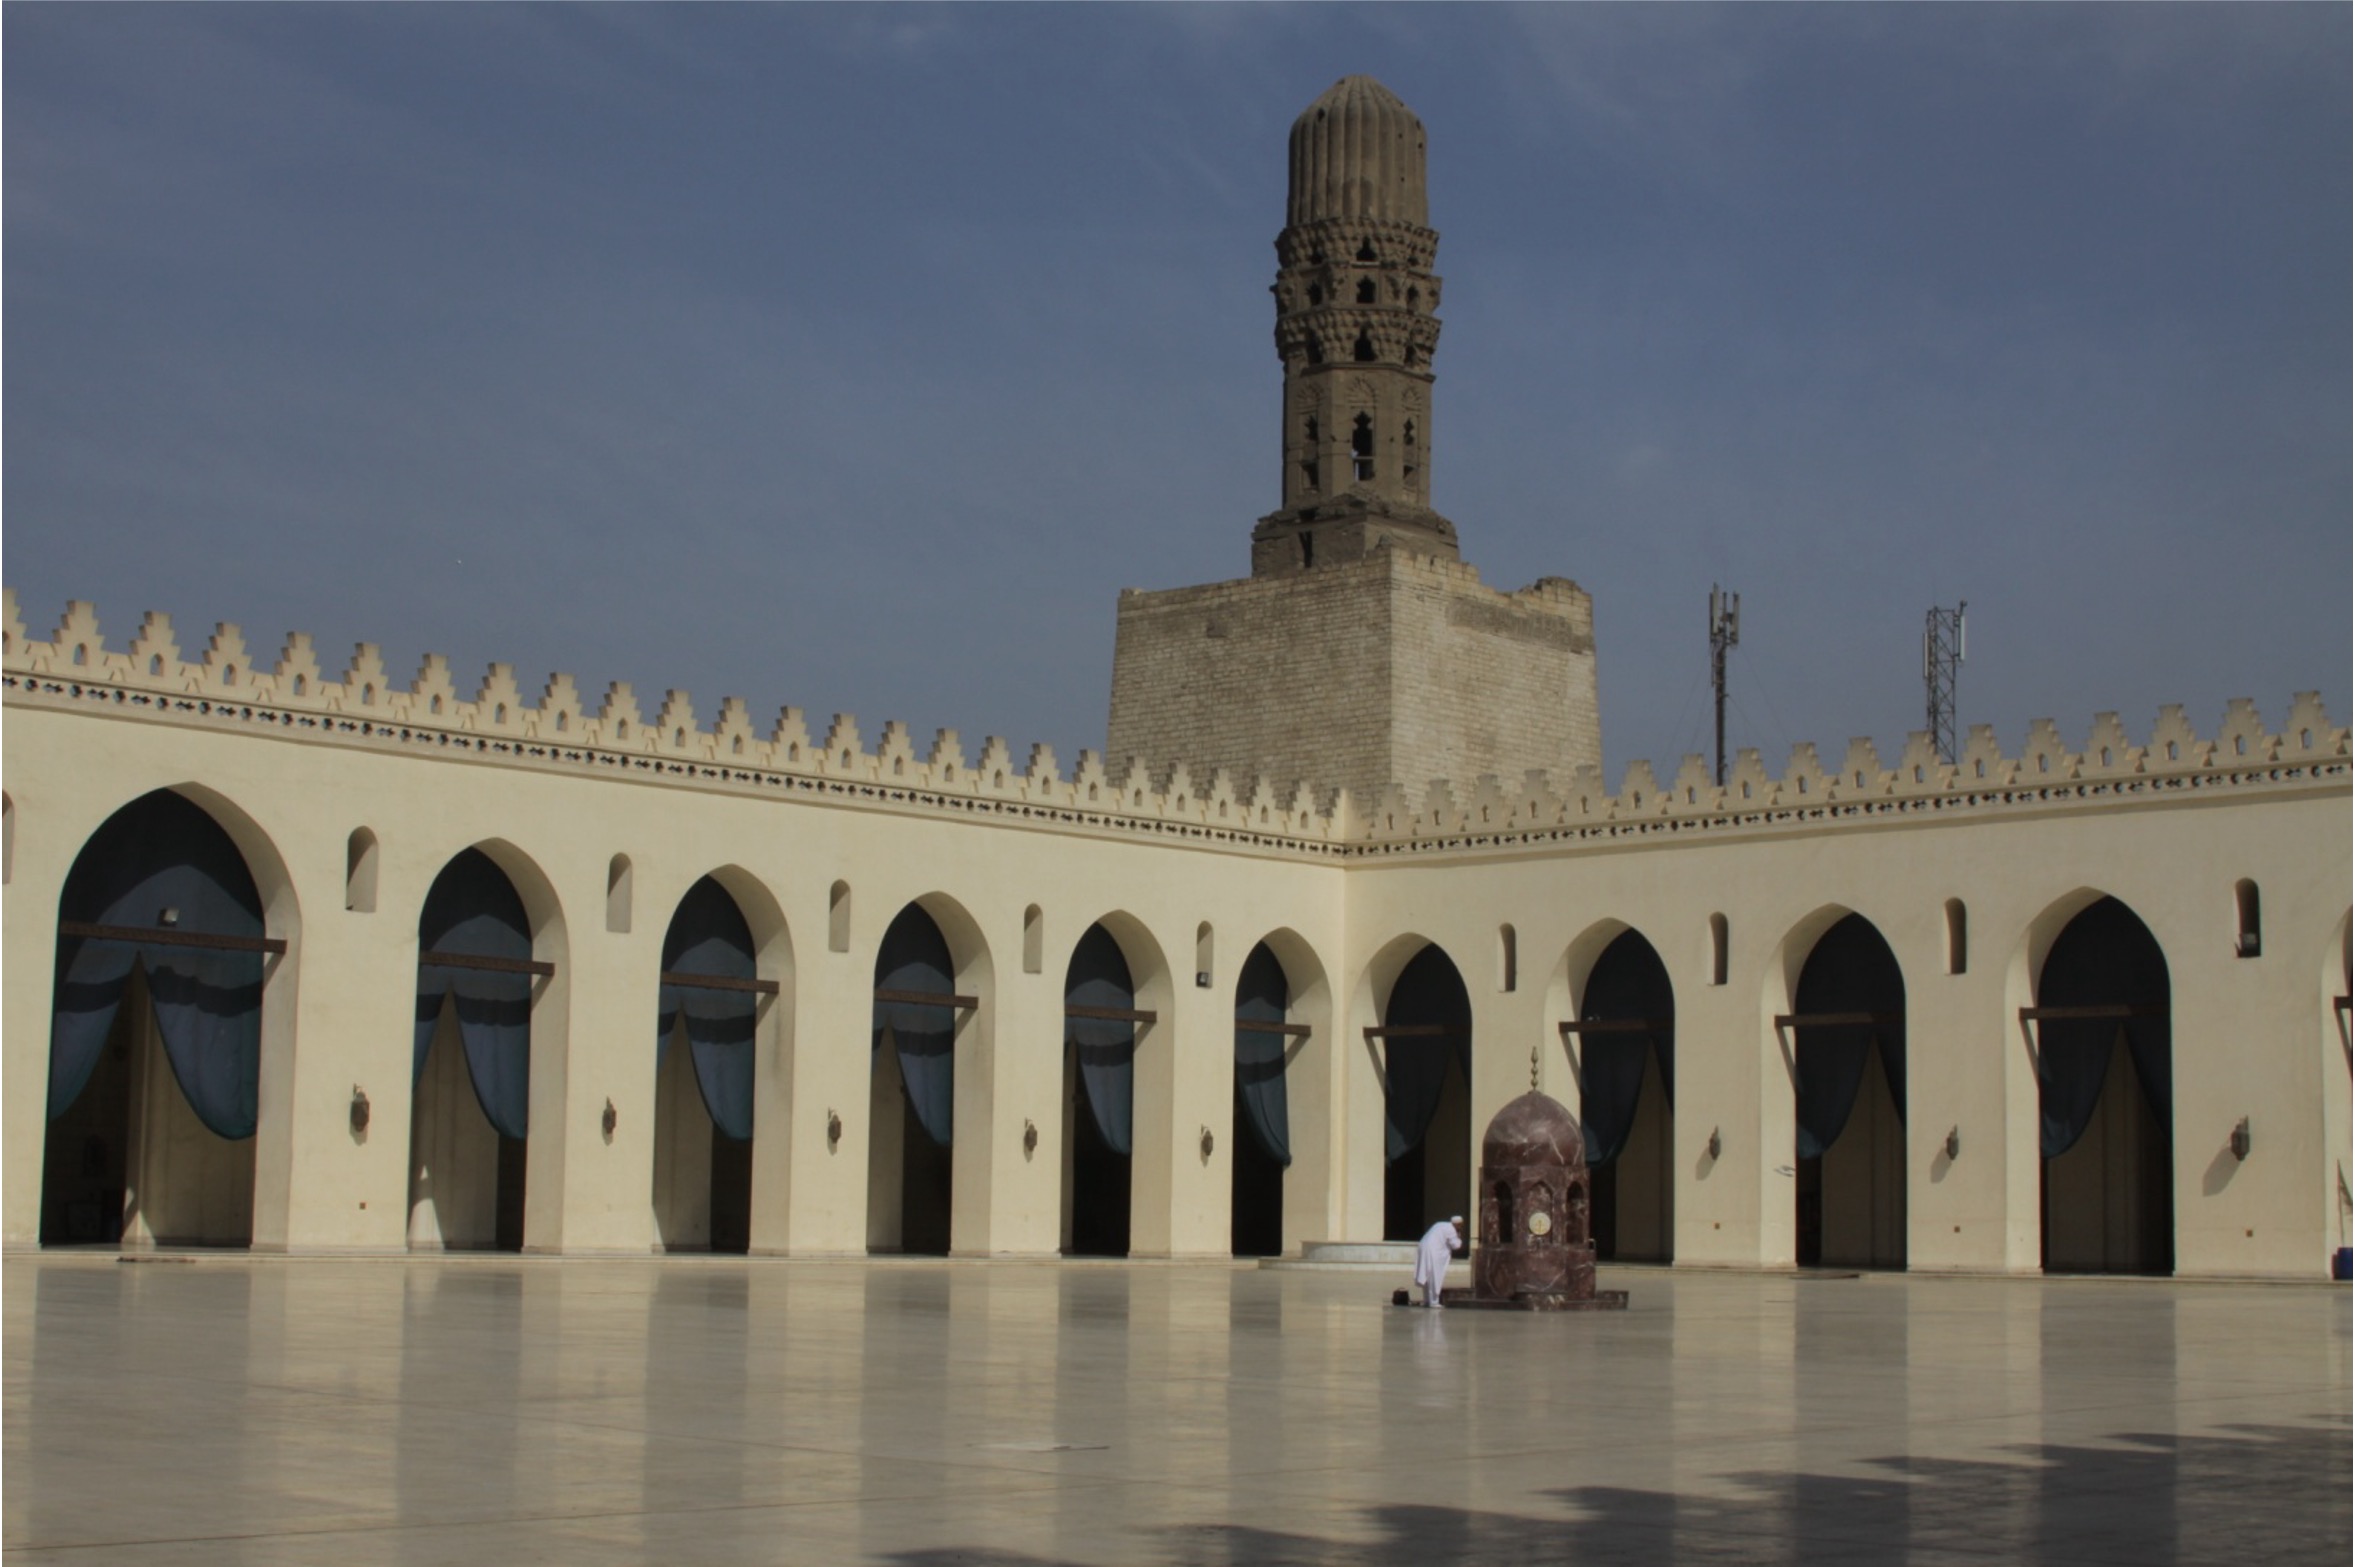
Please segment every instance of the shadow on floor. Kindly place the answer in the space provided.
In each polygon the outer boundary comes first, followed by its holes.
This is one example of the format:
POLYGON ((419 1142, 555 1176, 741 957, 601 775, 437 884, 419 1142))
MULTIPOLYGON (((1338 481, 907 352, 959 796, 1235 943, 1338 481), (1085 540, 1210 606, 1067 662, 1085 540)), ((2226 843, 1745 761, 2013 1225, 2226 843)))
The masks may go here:
MULTIPOLYGON (((1546 1518, 1426 1506, 1372 1508, 1362 1538, 1335 1540, 1294 1533, 1218 1525, 1161 1531, 1161 1540, 1106 1541, 1098 1560, 1137 1549, 1184 1567, 1319 1567, 1368 1562, 1495 1564, 1499 1567, 1682 1564, 2019 1563, 2042 1567, 2133 1567, 2242 1560, 2344 1564, 2350 1548, 2350 1428, 2334 1425, 2235 1427, 2220 1435, 2120 1434, 2102 1446, 2027 1445, 2001 1461, 1881 1460, 1882 1477, 1743 1473, 1729 1478, 1751 1494, 1734 1498, 1590 1487, 1554 1490, 1570 1517, 1546 1518)), ((987 1550, 945 1549, 889 1557, 910 1567, 1049 1567, 1041 1558, 987 1550)))

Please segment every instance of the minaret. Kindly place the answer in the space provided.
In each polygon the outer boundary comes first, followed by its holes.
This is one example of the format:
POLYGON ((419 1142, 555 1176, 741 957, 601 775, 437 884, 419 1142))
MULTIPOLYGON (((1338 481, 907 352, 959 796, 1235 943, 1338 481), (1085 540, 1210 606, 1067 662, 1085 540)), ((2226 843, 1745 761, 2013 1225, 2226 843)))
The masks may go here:
POLYGON ((1438 234, 1427 226, 1424 126, 1399 98, 1369 76, 1342 78, 1305 110, 1291 127, 1287 224, 1278 237, 1275 342, 1284 370, 1281 509, 1261 519, 1253 535, 1253 575, 1266 577, 1355 560, 1389 543, 1417 553, 1457 559, 1456 530, 1429 506, 1433 375, 1440 281, 1433 271, 1438 234))
POLYGON ((1161 780, 1179 763, 1204 787, 1221 768, 1240 791, 1263 774, 1284 798, 1298 781, 1326 800, 1342 787, 1368 812, 1394 783, 1419 793, 1434 779, 1450 779, 1462 800, 1488 775, 1510 792, 1541 769, 1561 788, 1601 758, 1592 599, 1572 581, 1550 575, 1512 593, 1489 587, 1459 554, 1455 526, 1429 508, 1434 350, 1439 336, 1436 234, 1427 224, 1424 129, 1411 111, 1371 77, 1349 76, 1314 101, 1291 128, 1287 220, 1277 240, 1276 345, 1284 367, 1281 506, 1255 526, 1249 578, 1150 591, 1124 589, 1119 601, 1106 753, 1116 773, 1135 758, 1161 780))

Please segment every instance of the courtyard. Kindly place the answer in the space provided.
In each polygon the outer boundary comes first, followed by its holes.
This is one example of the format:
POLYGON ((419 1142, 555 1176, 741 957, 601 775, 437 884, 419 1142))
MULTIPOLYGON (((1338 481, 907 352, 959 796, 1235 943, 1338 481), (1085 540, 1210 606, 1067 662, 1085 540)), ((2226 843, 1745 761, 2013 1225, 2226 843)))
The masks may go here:
POLYGON ((337 1260, 49 1252, 7 1264, 5 1553, 11 1562, 895 1562, 899 1563, 1750 1562, 2345 1562, 2350 1545, 2349 1312, 2340 1289, 2142 1280, 1796 1276, 1605 1268, 1602 1285, 1632 1293, 1627 1313, 1558 1317, 1390 1309, 1387 1275, 1204 1265, 507 1258, 337 1260))

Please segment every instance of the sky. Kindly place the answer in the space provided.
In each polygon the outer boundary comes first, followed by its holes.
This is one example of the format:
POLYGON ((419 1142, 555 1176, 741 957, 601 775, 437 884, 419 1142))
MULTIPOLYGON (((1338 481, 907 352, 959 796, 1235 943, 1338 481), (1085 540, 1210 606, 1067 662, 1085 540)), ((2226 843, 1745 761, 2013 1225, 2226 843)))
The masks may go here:
POLYGON ((1706 602, 1713 583, 1743 594, 1727 736, 1779 768, 1794 742, 1872 737, 1888 759, 1925 720, 1919 637, 1929 607, 1969 602, 1959 713, 2015 748, 2040 715, 2076 742, 2105 709, 2139 736, 2170 701, 2206 732, 2238 695, 2278 722, 2293 691, 2317 688, 2342 722, 2350 702, 2350 9, 2338 5, 1975 7, 8 6, 0 18, 5 233, 0 565, 35 636, 85 597, 120 647, 147 609, 171 613, 185 651, 229 619, 263 655, 308 630, 332 669, 362 640, 403 672, 441 651, 465 690, 504 660, 528 693, 561 669, 591 694, 629 680, 645 710, 682 687, 708 723, 724 696, 862 721, 1052 744, 1063 767, 1104 740, 1116 593, 1247 576, 1251 524, 1279 503, 1280 382, 1270 297, 1290 120, 1342 74, 1375 74, 1424 120, 1444 297, 1430 457, 1433 499, 1490 585, 1568 575, 1594 594, 1607 773, 1708 748, 1706 602))

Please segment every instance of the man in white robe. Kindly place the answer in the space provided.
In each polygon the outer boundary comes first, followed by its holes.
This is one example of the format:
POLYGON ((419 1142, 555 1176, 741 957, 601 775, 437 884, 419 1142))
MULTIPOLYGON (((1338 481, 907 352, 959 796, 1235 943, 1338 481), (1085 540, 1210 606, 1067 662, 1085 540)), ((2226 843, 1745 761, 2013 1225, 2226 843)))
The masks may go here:
POLYGON ((1431 1227, 1418 1244, 1414 1281, 1424 1292, 1423 1306, 1434 1309, 1442 1308, 1441 1296, 1452 1253, 1463 1248, 1462 1217, 1456 1216, 1431 1227))

